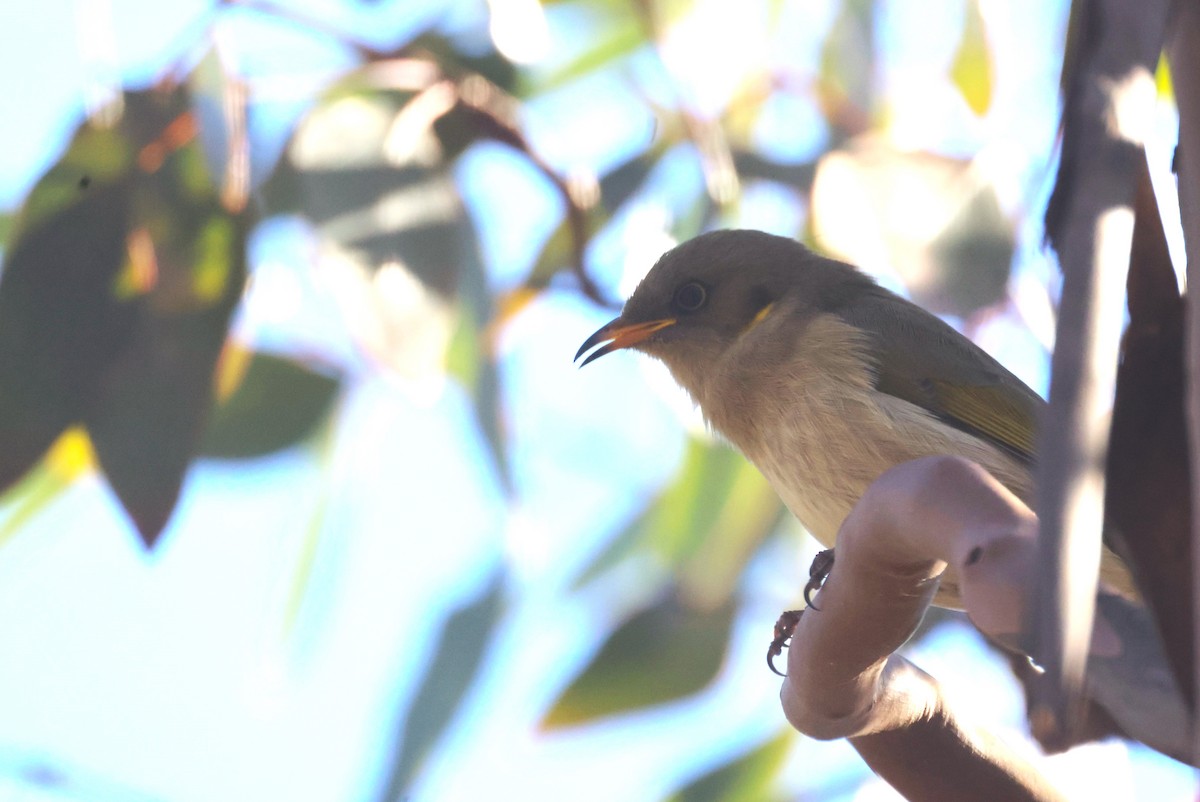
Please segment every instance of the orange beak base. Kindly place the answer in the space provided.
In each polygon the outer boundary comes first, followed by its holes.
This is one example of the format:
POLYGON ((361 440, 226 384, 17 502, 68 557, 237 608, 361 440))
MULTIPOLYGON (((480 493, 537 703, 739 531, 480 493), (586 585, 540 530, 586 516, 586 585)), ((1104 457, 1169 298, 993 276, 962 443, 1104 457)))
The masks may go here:
POLYGON ((652 334, 676 323, 674 318, 654 320, 640 323, 627 324, 619 317, 603 326, 590 336, 582 345, 575 356, 576 362, 588 350, 601 343, 608 343, 587 357, 579 366, 582 367, 604 355, 614 351, 630 347, 644 340, 652 334))

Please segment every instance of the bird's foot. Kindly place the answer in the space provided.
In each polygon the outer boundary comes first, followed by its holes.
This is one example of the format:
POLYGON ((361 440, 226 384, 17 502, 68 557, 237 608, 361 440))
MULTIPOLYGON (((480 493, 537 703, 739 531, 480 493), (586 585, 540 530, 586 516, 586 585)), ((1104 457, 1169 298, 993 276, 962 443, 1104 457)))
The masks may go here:
MULTIPOLYGON (((800 610, 788 610, 780 615, 774 627, 774 636, 768 650, 767 661, 770 670, 781 677, 785 675, 774 666, 774 660, 788 644, 804 611, 800 610)), ((820 609, 812 602, 811 595, 820 589, 831 570, 834 562, 834 549, 827 549, 818 553, 814 558, 809 571, 810 577, 804 589, 803 597, 807 606, 817 610, 820 609)))
POLYGON ((826 549, 817 553, 810 566, 809 573, 809 579, 804 588, 803 597, 807 606, 819 610, 812 600, 811 596, 820 589, 831 571, 834 564, 834 549, 826 549))
POLYGON ((767 662, 771 671, 781 677, 786 675, 774 666, 774 659, 779 656, 787 645, 804 611, 800 610, 789 610, 783 612, 779 617, 774 627, 774 637, 768 649, 767 662))

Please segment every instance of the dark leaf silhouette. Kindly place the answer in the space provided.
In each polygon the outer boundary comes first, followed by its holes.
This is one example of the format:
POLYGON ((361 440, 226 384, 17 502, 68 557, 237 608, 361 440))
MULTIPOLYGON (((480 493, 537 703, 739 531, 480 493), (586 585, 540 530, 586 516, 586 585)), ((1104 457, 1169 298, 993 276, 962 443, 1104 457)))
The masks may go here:
POLYGON ((0 454, 0 488, 7 488, 31 466, 67 425, 84 422, 110 483, 147 544, 152 544, 170 515, 210 403, 213 368, 244 281, 247 215, 227 211, 206 168, 188 98, 183 89, 167 87, 123 95, 120 123, 109 128, 89 120, 81 126, 63 158, 39 181, 22 211, 0 286, 0 454))
POLYGON ((199 448, 201 456, 231 459, 239 459, 263 456, 297 444, 311 435, 332 409, 340 383, 338 378, 315 371, 295 361, 264 353, 250 355, 244 375, 231 395, 214 409, 199 448))
POLYGON ((147 544, 152 545, 173 511, 186 468, 195 452, 212 399, 213 371, 225 337, 230 314, 241 294, 245 276, 245 222, 227 218, 219 208, 211 208, 209 218, 199 226, 181 253, 160 255, 160 266, 178 255, 181 278, 194 281, 192 292, 186 299, 174 298, 164 276, 139 306, 140 313, 129 343, 98 383, 94 400, 85 411, 84 421, 93 441, 101 467, 147 544), (206 268, 220 272, 211 286, 194 293, 206 268))
POLYGON ((396 760, 392 765, 379 802, 402 802, 406 797, 407 789, 421 763, 450 723, 481 666, 494 629, 503 610, 504 575, 498 573, 484 593, 476 600, 457 611, 446 620, 430 662, 399 728, 396 760))
POLYGON ((8 255, 0 285, 0 490, 7 489, 40 459, 45 450, 68 425, 80 419, 97 383, 129 340, 133 314, 131 306, 114 298, 110 289, 124 259, 125 231, 131 211, 131 185, 127 182, 87 188, 81 198, 53 216, 37 221, 23 232, 8 255))

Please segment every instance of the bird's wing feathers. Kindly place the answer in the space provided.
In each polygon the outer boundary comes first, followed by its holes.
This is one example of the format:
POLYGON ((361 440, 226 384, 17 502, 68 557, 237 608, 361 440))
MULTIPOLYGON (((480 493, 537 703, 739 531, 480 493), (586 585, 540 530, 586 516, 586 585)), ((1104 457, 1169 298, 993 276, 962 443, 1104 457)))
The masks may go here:
POLYGON ((870 347, 876 360, 878 390, 921 407, 946 423, 983 438, 1028 464, 1034 459, 1037 420, 1044 401, 984 351, 936 317, 887 292, 882 290, 835 311, 839 316, 871 335, 870 347))
POLYGON ((1035 453, 1036 423, 1036 410, 1004 383, 992 386, 960 385, 932 379, 936 408, 926 407, 943 419, 970 430, 1001 446, 1024 462, 1031 463, 1035 453))

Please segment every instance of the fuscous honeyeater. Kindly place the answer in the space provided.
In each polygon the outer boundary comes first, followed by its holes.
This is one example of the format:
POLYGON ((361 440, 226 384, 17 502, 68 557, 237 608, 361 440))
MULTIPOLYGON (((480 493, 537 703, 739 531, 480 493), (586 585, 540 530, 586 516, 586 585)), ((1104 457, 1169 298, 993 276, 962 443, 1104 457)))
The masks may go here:
MULTIPOLYGON (((852 266, 819 256, 793 240, 750 230, 720 230, 699 236, 664 254, 629 298, 621 314, 587 338, 576 357, 604 342, 583 364, 615 350, 632 347, 661 360, 699 406, 708 424, 738 448, 765 476, 795 516, 822 544, 832 547, 840 525, 871 482, 893 466, 924 456, 955 455, 977 462, 1028 504, 1034 499, 1032 470, 1037 424, 1044 401, 992 357, 940 319, 882 287, 852 266)), ((1126 567, 1106 548, 1101 575, 1117 591, 1133 591, 1126 567)), ((957 582, 950 571, 943 579, 936 604, 958 607, 957 582)))

